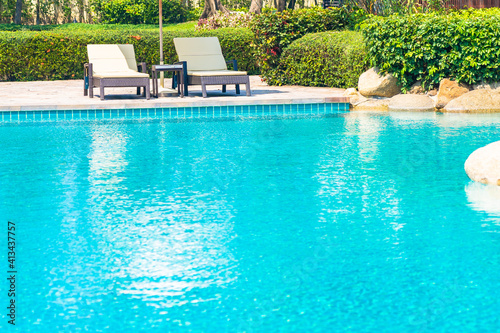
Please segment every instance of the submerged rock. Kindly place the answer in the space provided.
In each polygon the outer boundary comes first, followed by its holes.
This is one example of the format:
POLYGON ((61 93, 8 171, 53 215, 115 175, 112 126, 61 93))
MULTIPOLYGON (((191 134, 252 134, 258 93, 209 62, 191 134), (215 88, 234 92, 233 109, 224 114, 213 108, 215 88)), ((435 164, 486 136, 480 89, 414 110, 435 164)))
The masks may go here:
POLYGON ((466 195, 471 207, 476 210, 479 211, 497 215, 500 216, 500 186, 486 186, 482 184, 475 182, 470 182, 465 188, 466 195))
POLYGON ((471 180, 486 184, 496 185, 500 186, 500 141, 496 141, 474 151, 467 159, 464 165, 465 171, 471 180))
POLYGON ((352 110, 355 111, 388 111, 388 105, 391 99, 385 98, 381 99, 368 99, 353 106, 352 110))
POLYGON ((455 81, 447 79, 443 79, 440 83, 439 88, 437 95, 437 99, 436 108, 442 108, 446 106, 450 101, 470 91, 466 86, 455 81))
POLYGON ((434 102, 431 98, 426 95, 410 94, 401 94, 397 95, 390 99, 390 103, 387 105, 390 111, 396 110, 405 111, 434 111, 434 102))
POLYGON ((359 78, 358 85, 358 91, 364 96, 370 96, 391 97, 400 93, 402 88, 398 84, 397 79, 393 75, 389 74, 380 77, 378 68, 374 67, 367 71, 362 74, 359 78))
POLYGON ((451 112, 500 112, 500 89, 493 90, 485 89, 481 89, 479 90, 474 90, 462 95, 459 97, 451 101, 445 106, 444 111, 451 112))

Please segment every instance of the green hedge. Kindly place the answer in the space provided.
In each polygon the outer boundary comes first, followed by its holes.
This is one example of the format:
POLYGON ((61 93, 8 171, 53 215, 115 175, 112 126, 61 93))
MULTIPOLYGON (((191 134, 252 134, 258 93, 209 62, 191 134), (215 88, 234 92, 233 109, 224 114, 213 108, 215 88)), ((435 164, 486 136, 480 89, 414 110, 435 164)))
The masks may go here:
POLYGON ((353 87, 357 86, 359 76, 367 70, 369 61, 361 33, 352 31, 345 31, 341 32, 325 32, 309 34, 295 41, 286 48, 281 56, 278 74, 274 79, 281 84, 287 84, 309 86, 321 86, 345 88, 353 87))
POLYGON ((373 64, 381 68, 383 72, 388 72, 394 74, 406 90, 419 79, 428 88, 436 87, 444 77, 471 84, 481 81, 500 81, 500 8, 489 9, 477 10, 472 9, 445 14, 435 13, 400 16, 391 16, 386 18, 374 17, 364 23, 362 27, 369 53, 373 64))
POLYGON ((275 80, 275 76, 279 76, 276 70, 279 64, 279 60, 283 51, 290 43, 306 34, 331 30, 344 30, 353 27, 357 22, 356 17, 356 13, 351 13, 344 8, 334 8, 324 9, 316 7, 308 9, 286 10, 282 12, 270 12, 255 16, 251 23, 251 28, 254 33, 254 43, 262 76, 269 84, 275 85, 280 84, 280 80, 275 80))
MULTIPOLYGON (((130 29, 115 30, 69 31, 60 32, 40 31, 0 32, 0 81, 29 81, 40 80, 81 79, 83 75, 83 64, 88 61, 86 44, 116 44, 129 43, 134 44, 137 60, 146 62, 150 66, 159 63, 159 32, 150 30, 130 29)), ((173 37, 215 36, 219 38, 224 55, 226 59, 237 59, 239 68, 253 74, 258 72, 253 50, 251 46, 252 34, 249 29, 218 29, 220 30, 206 32, 170 31, 164 31, 164 60, 166 64, 178 61, 173 43, 173 37)))

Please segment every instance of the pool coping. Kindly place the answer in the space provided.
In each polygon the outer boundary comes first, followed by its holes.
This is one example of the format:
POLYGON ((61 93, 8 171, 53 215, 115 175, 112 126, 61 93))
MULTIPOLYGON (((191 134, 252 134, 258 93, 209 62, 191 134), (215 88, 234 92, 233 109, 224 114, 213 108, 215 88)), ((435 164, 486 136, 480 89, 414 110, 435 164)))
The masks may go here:
POLYGON ((211 86, 208 98, 201 98, 201 88, 197 86, 190 87, 189 96, 182 98, 175 95, 168 95, 148 100, 134 94, 135 89, 123 90, 125 88, 111 88, 106 91, 106 100, 102 101, 98 97, 90 98, 83 95, 82 80, 39 81, 23 82, 0 82, 0 112, 58 110, 87 110, 171 108, 192 107, 263 105, 337 103, 349 103, 349 97, 342 96, 345 89, 320 87, 284 86, 269 86, 257 76, 251 76, 252 96, 236 95, 233 87, 228 86, 228 92, 222 93, 219 86, 211 86))

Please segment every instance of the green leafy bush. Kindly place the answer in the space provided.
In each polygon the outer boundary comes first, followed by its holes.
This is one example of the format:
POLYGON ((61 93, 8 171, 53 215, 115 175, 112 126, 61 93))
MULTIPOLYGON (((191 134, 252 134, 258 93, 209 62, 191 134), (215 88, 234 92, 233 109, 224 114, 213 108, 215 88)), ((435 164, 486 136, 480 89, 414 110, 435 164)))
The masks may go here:
MULTIPOLYGON (((83 75, 83 64, 88 61, 86 44, 123 44, 127 43, 134 44, 137 60, 146 62, 150 66, 159 63, 159 31, 135 29, 121 29, 119 30, 101 30, 49 32, 20 31, 16 32, 0 32, 0 80, 7 81, 24 81, 70 79, 81 79, 83 75)), ((164 63, 171 63, 178 61, 173 42, 173 37, 215 36, 219 38, 225 59, 237 59, 239 68, 253 74, 258 71, 253 50, 250 45, 253 36, 249 29, 219 29, 211 32, 181 31, 164 31, 164 63)))
POLYGON ((271 84, 276 84, 273 80, 280 57, 285 47, 286 47, 295 40, 309 33, 319 32, 331 30, 343 30, 354 27, 357 22, 354 18, 358 17, 344 8, 334 8, 324 9, 316 7, 308 9, 286 10, 282 12, 266 12, 255 16, 251 23, 250 27, 254 33, 254 43, 263 78, 271 84))
POLYGON ((481 81, 500 81, 500 8, 490 9, 457 11, 447 14, 433 13, 402 16, 391 16, 386 18, 374 17, 365 22, 362 27, 372 64, 377 66, 384 72, 392 73, 397 78, 406 90, 419 79, 426 88, 436 87, 443 78, 451 78, 460 82, 471 84, 481 81))
MULTIPOLYGON (((159 8, 158 1, 140 0, 93 0, 92 7, 96 14, 100 19, 102 23, 136 24, 158 24, 159 20, 159 8)), ((179 0, 162 0, 162 7, 163 21, 166 23, 172 23, 183 22, 192 19, 188 10, 179 0)))
POLYGON ((362 34, 354 31, 343 31, 341 32, 325 32, 309 34, 291 43, 283 52, 278 69, 279 74, 272 79, 275 84, 287 84, 309 86, 321 86, 347 88, 357 86, 358 78, 368 67, 368 60, 362 34))

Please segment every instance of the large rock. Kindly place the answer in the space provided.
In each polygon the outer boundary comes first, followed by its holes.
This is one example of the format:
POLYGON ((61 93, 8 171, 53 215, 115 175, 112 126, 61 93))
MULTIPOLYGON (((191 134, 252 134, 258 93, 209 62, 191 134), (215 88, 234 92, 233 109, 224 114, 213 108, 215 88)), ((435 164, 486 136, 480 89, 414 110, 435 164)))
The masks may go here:
POLYGON ((466 172, 470 179, 485 184, 491 184, 500 186, 500 141, 496 141, 474 151, 467 159, 464 166, 466 172))
POLYGON ((450 101, 470 91, 466 86, 455 81, 447 79, 443 79, 440 83, 437 98, 436 108, 442 108, 446 106, 450 101))
POLYGON ((500 112, 500 89, 495 90, 481 89, 471 91, 449 102, 444 109, 444 111, 451 112, 500 112))
POLYGON ((391 98, 388 107, 390 111, 396 110, 405 111, 434 111, 434 102, 431 98, 426 95, 410 94, 400 94, 391 98))
POLYGON ((379 72, 378 68, 374 67, 365 72, 359 77, 358 86, 358 91, 364 96, 370 96, 391 97, 400 93, 402 88, 399 86, 396 78, 390 74, 381 77, 378 73, 379 72))

